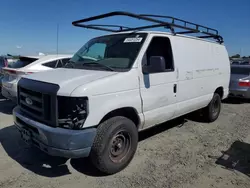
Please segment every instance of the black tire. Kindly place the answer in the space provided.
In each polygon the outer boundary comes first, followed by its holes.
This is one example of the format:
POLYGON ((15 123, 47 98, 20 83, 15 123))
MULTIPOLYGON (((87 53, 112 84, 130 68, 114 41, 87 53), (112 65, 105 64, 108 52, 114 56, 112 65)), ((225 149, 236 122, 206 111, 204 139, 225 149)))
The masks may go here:
POLYGON ((116 116, 118 117, 113 117, 105 121, 98 126, 96 135, 90 154, 90 158, 94 166, 101 172, 105 174, 113 174, 118 172, 122 170, 129 164, 133 157, 136 151, 138 142, 138 131, 136 126, 130 119, 120 116, 116 116))
POLYGON ((220 94, 214 93, 214 95, 211 101, 208 106, 204 109, 203 114, 204 117, 207 122, 213 122, 218 119, 219 115, 220 115, 221 107, 221 97, 218 95, 220 94))

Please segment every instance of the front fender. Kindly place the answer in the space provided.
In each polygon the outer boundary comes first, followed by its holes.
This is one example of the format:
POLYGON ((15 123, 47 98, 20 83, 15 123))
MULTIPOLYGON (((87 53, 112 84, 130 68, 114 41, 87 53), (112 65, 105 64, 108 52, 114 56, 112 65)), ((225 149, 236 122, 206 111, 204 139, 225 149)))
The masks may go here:
POLYGON ((119 109, 125 107, 131 107, 135 109, 138 113, 138 115, 142 124, 144 123, 144 120, 142 112, 142 108, 141 99, 139 91, 139 89, 133 89, 133 90, 117 92, 109 94, 97 95, 89 97, 89 113, 87 118, 84 124, 84 128, 85 128, 98 125, 104 116, 110 112, 114 110, 119 109))

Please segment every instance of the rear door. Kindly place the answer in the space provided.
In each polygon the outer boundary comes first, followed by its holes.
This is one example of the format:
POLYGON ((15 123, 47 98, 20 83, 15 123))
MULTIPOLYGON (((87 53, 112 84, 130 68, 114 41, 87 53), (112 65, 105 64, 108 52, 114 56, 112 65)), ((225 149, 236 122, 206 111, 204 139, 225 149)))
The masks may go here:
POLYGON ((141 73, 140 78, 140 88, 143 106, 143 112, 145 117, 145 121, 144 128, 160 123, 170 119, 174 116, 176 109, 176 97, 178 89, 177 84, 177 76, 174 64, 171 43, 168 37, 157 36, 153 36, 144 56, 142 62, 142 66, 149 66, 149 60, 151 56, 159 56, 164 57, 166 65, 165 71, 161 72, 155 72, 150 69, 148 74, 141 73))

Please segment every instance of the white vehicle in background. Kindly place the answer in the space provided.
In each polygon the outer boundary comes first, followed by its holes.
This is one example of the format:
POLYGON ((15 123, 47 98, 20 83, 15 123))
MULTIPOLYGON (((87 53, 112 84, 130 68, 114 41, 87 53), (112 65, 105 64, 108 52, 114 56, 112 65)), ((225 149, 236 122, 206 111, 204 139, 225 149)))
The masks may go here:
POLYGON ((2 95, 7 98, 15 102, 16 101, 17 93, 17 84, 21 77, 25 75, 43 71, 51 70, 51 69, 63 67, 69 60, 72 56, 73 55, 47 55, 43 56, 39 56, 35 57, 27 56, 21 56, 18 61, 14 62, 10 65, 7 67, 3 68, 4 78, 3 76, 2 83, 2 95))
POLYGON ((219 35, 217 30, 195 24, 175 18, 168 22, 163 19, 157 19, 158 15, 143 15, 121 12, 112 12, 107 14, 96 16, 73 22, 73 25, 88 28, 116 32, 116 33, 97 37, 90 40, 70 59, 68 65, 61 69, 37 73, 25 76, 18 82, 18 106, 13 109, 14 122, 24 141, 37 147, 50 155, 71 158, 80 158, 89 156, 96 168, 104 173, 113 174, 125 168, 131 161, 136 151, 138 142, 138 132, 169 120, 197 110, 202 109, 203 118, 208 122, 213 122, 218 118, 221 110, 221 100, 228 96, 230 75, 230 64, 227 51, 223 43, 223 38, 219 35), (151 25, 133 28, 118 26, 118 30, 111 29, 105 25, 94 24, 86 25, 85 22, 107 17, 123 15, 146 21, 151 21, 151 25), (139 31, 148 28, 155 28, 162 27, 171 29, 171 33, 155 31, 139 31), (184 35, 189 33, 201 34, 195 37, 184 35), (216 41, 205 40, 204 38, 216 39, 216 41))

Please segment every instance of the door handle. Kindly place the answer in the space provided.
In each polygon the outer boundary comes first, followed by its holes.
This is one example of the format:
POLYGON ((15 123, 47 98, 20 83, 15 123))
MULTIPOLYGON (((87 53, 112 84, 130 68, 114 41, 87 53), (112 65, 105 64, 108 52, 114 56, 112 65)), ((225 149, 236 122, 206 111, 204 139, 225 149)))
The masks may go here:
POLYGON ((177 84, 174 84, 173 89, 174 93, 178 92, 177 91, 177 84))

